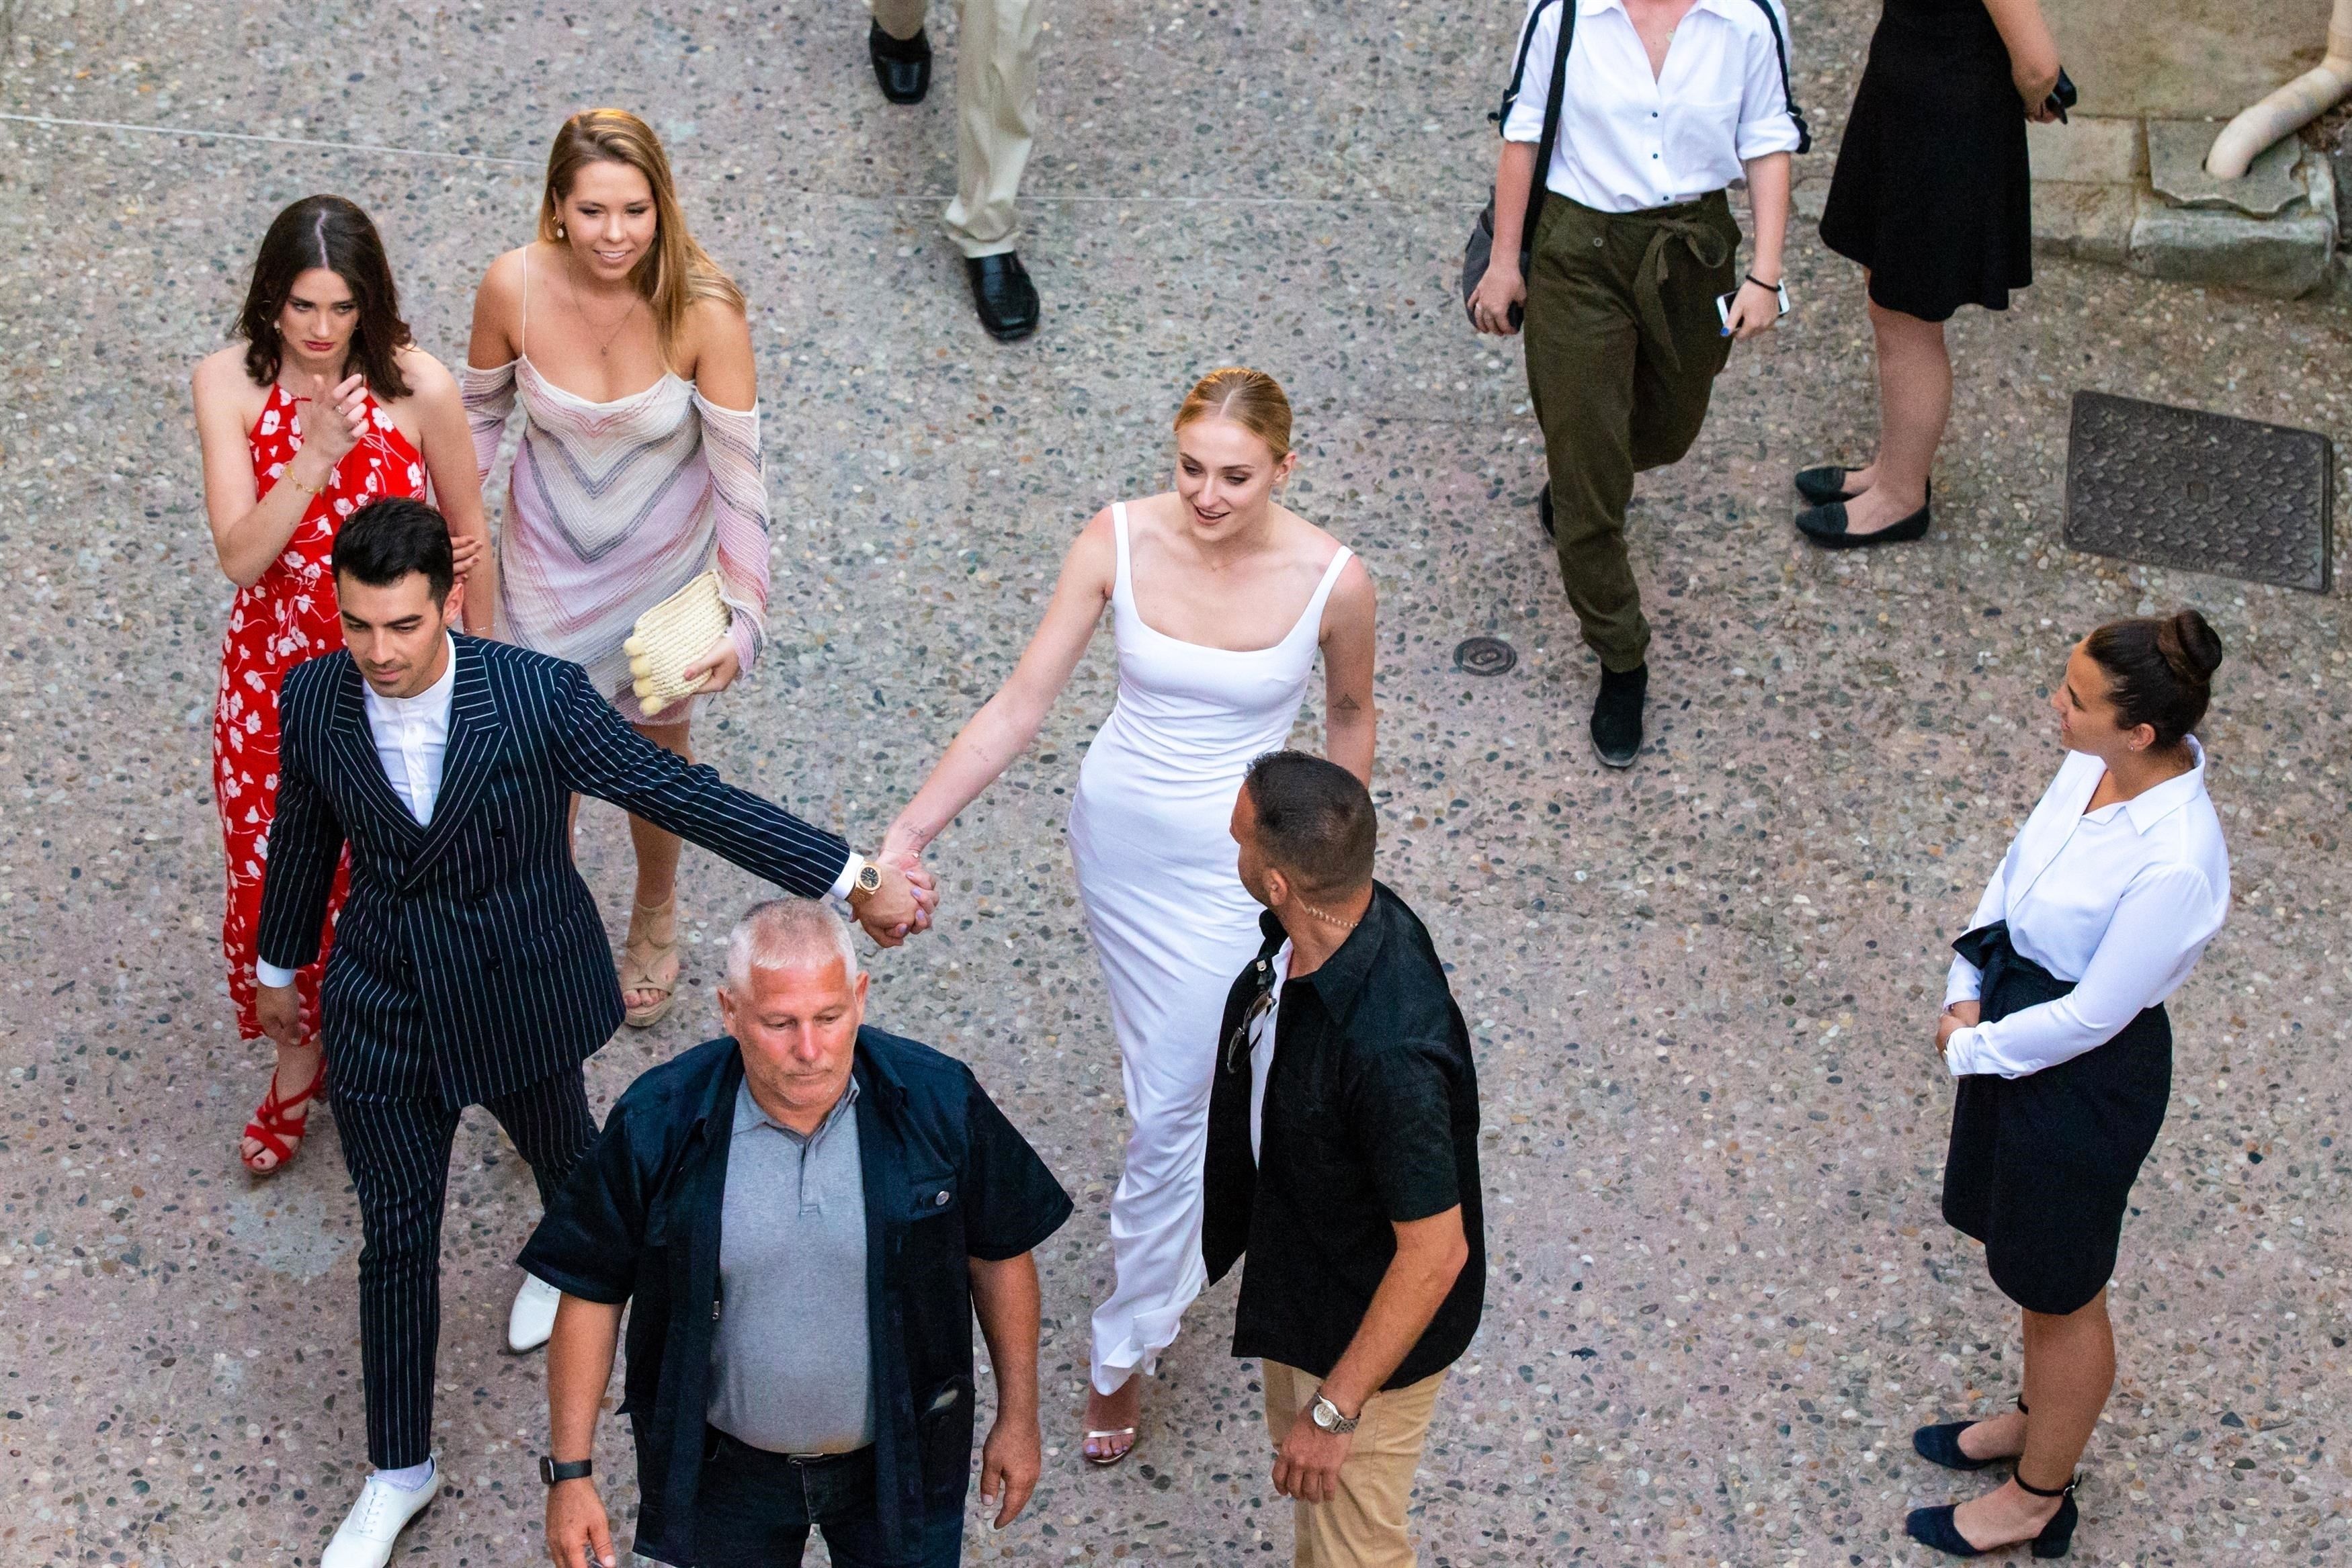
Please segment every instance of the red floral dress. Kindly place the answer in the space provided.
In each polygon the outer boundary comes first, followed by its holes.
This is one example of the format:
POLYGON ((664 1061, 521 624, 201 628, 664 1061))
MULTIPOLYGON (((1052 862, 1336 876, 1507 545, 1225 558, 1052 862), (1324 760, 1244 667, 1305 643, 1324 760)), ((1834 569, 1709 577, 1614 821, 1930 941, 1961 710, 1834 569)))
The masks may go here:
MULTIPOLYGON (((222 645, 222 675, 215 714, 214 780, 226 855, 227 897, 222 935, 231 994, 242 1039, 261 1039, 255 996, 257 928, 278 779, 279 685, 292 665, 343 647, 331 570, 332 543, 342 520, 369 501, 389 497, 423 498, 427 486, 422 458, 372 395, 366 399, 364 429, 303 517, 282 552, 257 582, 236 593, 222 645)), ((274 383, 268 402, 248 435, 257 497, 267 497, 300 448, 300 404, 274 383)), ((319 983, 333 925, 346 891, 346 873, 340 870, 331 896, 319 961, 298 972, 301 1025, 307 1040, 317 1038, 319 983)))

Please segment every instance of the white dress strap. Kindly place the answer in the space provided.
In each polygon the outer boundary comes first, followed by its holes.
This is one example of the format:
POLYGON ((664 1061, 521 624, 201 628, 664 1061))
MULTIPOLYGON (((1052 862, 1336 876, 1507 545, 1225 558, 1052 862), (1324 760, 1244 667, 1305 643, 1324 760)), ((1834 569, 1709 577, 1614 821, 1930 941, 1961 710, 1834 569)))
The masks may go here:
POLYGON ((521 311, 518 337, 517 358, 527 359, 528 303, 530 266, 530 245, 527 243, 522 251, 521 311))
POLYGON ((1318 631, 1324 608, 1340 573, 1352 556, 1352 550, 1342 545, 1327 567, 1316 591, 1289 635, 1296 638, 1304 630, 1318 631))
POLYGON ((1131 610, 1133 601, 1130 568, 1129 530, 1126 507, 1124 501, 1115 501, 1112 507, 1116 550, 1116 563, 1113 598, 1115 605, 1124 605, 1131 610))

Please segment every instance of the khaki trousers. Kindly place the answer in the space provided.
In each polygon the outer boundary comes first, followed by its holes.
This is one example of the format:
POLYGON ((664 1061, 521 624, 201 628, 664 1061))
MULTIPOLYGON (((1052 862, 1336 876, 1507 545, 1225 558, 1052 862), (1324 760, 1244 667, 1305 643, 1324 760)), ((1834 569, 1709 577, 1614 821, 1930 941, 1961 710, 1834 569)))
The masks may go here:
MULTIPOLYGON (((1033 147, 1039 43, 1044 0, 958 0, 960 25, 957 51, 958 193, 944 213, 945 227, 966 256, 976 257, 1014 250, 1018 240, 1016 201, 1019 181, 1033 147)), ((900 39, 910 38, 924 26, 928 0, 867 0, 872 15, 885 33, 900 39)))
MULTIPOLYGON (((1295 1568, 1412 1568, 1418 1559, 1407 1532, 1407 1508, 1444 1371, 1404 1387, 1375 1395, 1367 1401, 1348 1457, 1340 1469, 1339 1492, 1329 1502, 1295 1502, 1295 1568)), ((1321 1378, 1269 1359, 1262 1364, 1269 1434, 1277 1450, 1320 1386, 1321 1378)))
POLYGON ((1559 562, 1565 590, 1588 644, 1610 671, 1627 672, 1643 664, 1650 633, 1627 553, 1625 522, 1636 472, 1679 461, 1703 424, 1714 381, 1730 351, 1714 302, 1736 282, 1739 231, 1721 192, 1674 207, 1607 214, 1548 192, 1538 220, 1525 311, 1525 356, 1533 408, 1544 434, 1559 562))

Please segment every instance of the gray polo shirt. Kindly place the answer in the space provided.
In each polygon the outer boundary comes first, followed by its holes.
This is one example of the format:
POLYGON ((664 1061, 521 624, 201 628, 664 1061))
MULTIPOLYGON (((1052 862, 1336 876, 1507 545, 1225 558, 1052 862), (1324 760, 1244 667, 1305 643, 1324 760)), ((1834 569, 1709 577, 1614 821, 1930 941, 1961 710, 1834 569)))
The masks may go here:
POLYGON ((854 1080, 814 1134, 804 1138, 767 1117, 744 1082, 736 1099, 722 1207, 719 1308, 710 1359, 708 1421, 749 1446, 778 1453, 849 1453, 876 1440, 869 1359, 866 1217, 854 1080))

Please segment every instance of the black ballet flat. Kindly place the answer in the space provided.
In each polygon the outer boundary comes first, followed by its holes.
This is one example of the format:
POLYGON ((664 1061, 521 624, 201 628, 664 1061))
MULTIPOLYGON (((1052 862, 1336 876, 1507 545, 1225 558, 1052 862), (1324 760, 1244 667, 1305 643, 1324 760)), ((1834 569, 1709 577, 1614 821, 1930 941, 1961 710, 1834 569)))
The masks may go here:
MULTIPOLYGON (((1975 1471, 2012 1459, 2017 1456, 1998 1456, 1979 1459, 1968 1457, 1958 1442, 1961 1433, 1979 1422, 1971 1420, 1925 1427, 1915 1430, 1913 1440, 1915 1450, 1919 1456, 1938 1466, 1960 1471, 1975 1471)), ((2025 1402, 2021 1396, 2016 1402, 2020 1414, 2030 1413, 2025 1402)))
POLYGON ((1906 1535, 1929 1548, 1956 1557, 1972 1558, 2026 1543, 2035 1559, 2057 1559, 2068 1556, 2072 1535, 2080 1518, 2073 1495, 2076 1483, 2073 1479, 2063 1488, 2053 1490, 2036 1488, 2018 1478, 2016 1485, 2034 1496, 2063 1498, 2059 1510, 2030 1542, 2019 1542, 1986 1548, 1975 1547, 1957 1528, 1954 1520, 1957 1504, 1914 1510, 1906 1520, 1906 1535))
POLYGON ((1548 481, 1538 493, 1537 505, 1539 524, 1548 538, 1556 538, 1556 527, 1549 483, 1548 481))
POLYGON ((1912 514, 1878 531, 1861 534, 1847 533, 1847 508, 1844 501, 1830 501, 1800 513, 1795 519, 1795 527, 1812 545, 1828 549, 1855 549, 1920 539, 1927 532, 1933 503, 1927 502, 1912 514))
POLYGON ((1843 485, 1851 471, 1837 465, 1821 465, 1799 471, 1794 477, 1794 486, 1810 506, 1820 506, 1834 501, 1851 500, 1861 492, 1849 492, 1843 485))

